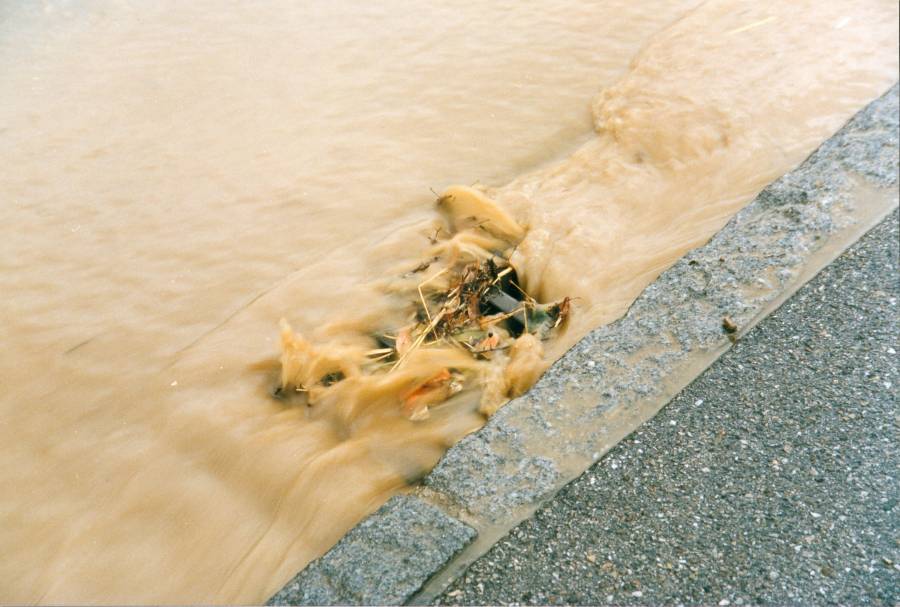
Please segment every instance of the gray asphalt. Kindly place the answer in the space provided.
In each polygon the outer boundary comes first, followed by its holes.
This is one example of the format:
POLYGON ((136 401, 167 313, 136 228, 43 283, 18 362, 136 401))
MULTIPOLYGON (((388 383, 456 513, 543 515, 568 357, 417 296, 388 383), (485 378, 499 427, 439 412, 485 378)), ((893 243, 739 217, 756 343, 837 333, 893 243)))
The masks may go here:
POLYGON ((694 604, 717 605, 772 604, 897 604, 900 600, 900 503, 897 399, 900 377, 897 360, 900 283, 898 272, 898 216, 895 211, 739 342, 659 413, 485 554, 434 601, 439 604, 694 604))

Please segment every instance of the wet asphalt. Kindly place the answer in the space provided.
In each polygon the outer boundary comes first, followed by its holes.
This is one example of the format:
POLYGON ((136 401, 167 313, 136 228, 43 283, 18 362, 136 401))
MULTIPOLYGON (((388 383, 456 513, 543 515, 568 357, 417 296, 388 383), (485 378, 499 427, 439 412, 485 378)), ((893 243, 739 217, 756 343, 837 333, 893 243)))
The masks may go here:
POLYGON ((434 601, 440 604, 562 604, 683 605, 812 604, 894 605, 900 603, 900 448, 898 401, 900 332, 898 254, 898 216, 896 210, 733 347, 650 421, 631 435, 486 553, 434 601))

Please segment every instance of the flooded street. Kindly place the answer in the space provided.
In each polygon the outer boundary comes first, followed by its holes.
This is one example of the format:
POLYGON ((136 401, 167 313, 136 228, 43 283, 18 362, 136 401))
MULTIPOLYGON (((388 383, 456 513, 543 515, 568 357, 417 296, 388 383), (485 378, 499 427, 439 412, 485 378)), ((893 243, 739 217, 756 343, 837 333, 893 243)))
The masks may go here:
MULTIPOLYGON (((479 185, 522 229, 511 259, 523 287, 541 301, 575 298, 570 322, 543 345, 548 365, 591 328, 618 318, 646 285, 689 249, 702 244, 765 185, 791 168, 897 78, 896 2, 599 2, 416 4, 238 2, 226 11, 211 2, 138 4, 100 0, 83 4, 56 2, 0 7, 0 213, 5 235, 0 241, 0 463, 0 601, 35 603, 260 603, 385 499, 421 477, 455 441, 482 424, 477 382, 417 423, 400 414, 395 392, 352 385, 315 408, 271 398, 279 371, 279 319, 316 344, 365 345, 373 332, 399 328, 409 311, 390 293, 396 278, 426 259, 437 226, 434 197, 453 184, 479 185)), ((453 364, 437 358, 422 377, 453 364)))

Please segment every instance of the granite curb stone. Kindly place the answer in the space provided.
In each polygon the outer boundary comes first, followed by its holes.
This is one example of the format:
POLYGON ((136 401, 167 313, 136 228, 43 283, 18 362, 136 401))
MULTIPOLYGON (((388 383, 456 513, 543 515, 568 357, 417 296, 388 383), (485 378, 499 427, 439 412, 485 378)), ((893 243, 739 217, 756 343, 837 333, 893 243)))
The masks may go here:
POLYGON ((614 415, 632 415, 635 426, 672 398, 665 380, 687 365, 696 353, 705 353, 712 360, 730 347, 801 274, 805 263, 835 233, 853 223, 854 189, 861 181, 874 188, 896 187, 898 170, 898 88, 897 84, 859 113, 800 166, 766 188, 704 246, 687 254, 641 293, 624 318, 591 332, 554 364, 528 393, 506 405, 481 429, 451 448, 427 478, 417 496, 395 498, 347 534, 331 551, 309 566, 269 601, 273 604, 398 604, 411 600, 424 584, 476 536, 476 528, 508 527, 557 491, 572 474, 570 462, 599 459, 595 446, 619 439, 607 435, 605 420, 614 415), (739 327, 736 336, 722 330, 725 316, 739 327), (472 526, 465 524, 422 499, 437 503, 472 526), (656 403, 649 413, 638 410, 646 402, 656 403))
POLYGON ((478 520, 494 523, 511 518, 523 503, 535 503, 554 492, 562 478, 558 456, 589 453, 603 438, 604 427, 597 422, 608 412, 634 409, 639 402, 655 397, 666 399, 664 379, 698 351, 725 351, 733 338, 721 326, 726 315, 740 328, 748 327, 760 312, 781 294, 800 273, 804 263, 832 234, 852 222, 853 188, 861 177, 875 187, 889 187, 897 184, 898 158, 898 85, 868 106, 797 168, 767 187, 705 246, 691 251, 646 289, 622 319, 592 331, 554 364, 528 393, 504 406, 482 429, 451 448, 424 482, 428 487, 445 495, 478 520), (565 393, 580 392, 582 406, 558 406, 565 393), (557 457, 535 457, 554 453, 557 457))
POLYGON ((422 586, 424 582, 477 536, 473 529, 449 516, 436 507, 414 496, 399 495, 392 498, 377 511, 355 527, 323 557, 311 563, 268 601, 268 605, 324 605, 347 604, 383 605, 402 603, 422 586))

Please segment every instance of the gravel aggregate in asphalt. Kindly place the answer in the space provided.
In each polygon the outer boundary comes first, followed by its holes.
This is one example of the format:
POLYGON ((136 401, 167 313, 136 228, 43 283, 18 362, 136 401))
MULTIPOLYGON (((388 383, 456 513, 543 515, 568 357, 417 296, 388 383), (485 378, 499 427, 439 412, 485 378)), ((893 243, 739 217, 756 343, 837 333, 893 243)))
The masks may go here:
POLYGON ((711 605, 774 604, 896 604, 900 599, 900 503, 897 400, 900 377, 898 366, 898 214, 894 212, 740 341, 648 423, 626 439, 479 559, 434 601, 438 604, 701 604, 711 605))

